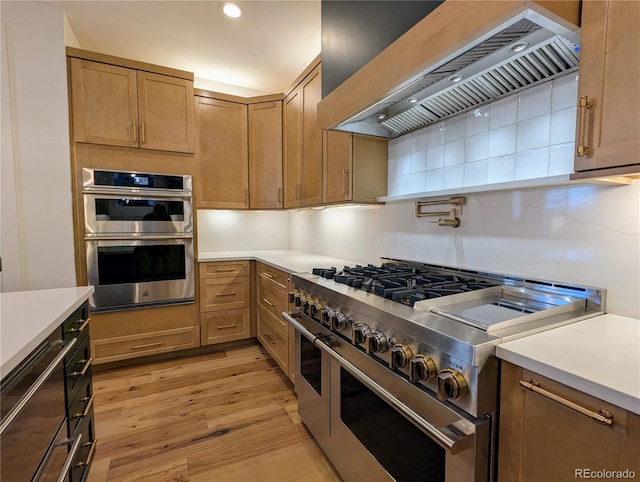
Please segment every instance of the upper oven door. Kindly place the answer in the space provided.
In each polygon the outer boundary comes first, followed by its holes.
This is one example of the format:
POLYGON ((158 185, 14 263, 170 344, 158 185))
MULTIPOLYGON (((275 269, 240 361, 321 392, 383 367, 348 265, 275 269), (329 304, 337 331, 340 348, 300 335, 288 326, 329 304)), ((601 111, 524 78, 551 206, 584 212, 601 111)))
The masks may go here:
POLYGON ((148 196, 132 195, 126 193, 118 194, 84 193, 85 237, 97 237, 105 235, 146 234, 189 234, 193 233, 192 218, 192 203, 190 197, 160 196, 156 193, 148 196))

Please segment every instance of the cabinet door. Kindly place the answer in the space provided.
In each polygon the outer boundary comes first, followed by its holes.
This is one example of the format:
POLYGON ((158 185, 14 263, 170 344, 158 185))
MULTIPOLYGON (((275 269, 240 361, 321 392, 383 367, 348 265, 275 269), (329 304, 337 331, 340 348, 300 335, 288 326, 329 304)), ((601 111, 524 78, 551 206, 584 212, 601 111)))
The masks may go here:
POLYGON ((586 470, 633 471, 640 474, 640 416, 511 364, 503 362, 502 371, 499 447, 499 482, 514 482, 565 481, 589 477, 578 476, 586 470), (573 409, 546 396, 524 389, 520 385, 520 380, 529 381, 533 379, 539 382, 541 388, 567 401, 594 412, 605 410, 613 416, 613 426, 607 426, 573 409))
MULTIPOLYGON (((579 171, 635 165, 636 171, 640 163, 640 72, 637 50, 640 43, 640 1, 609 1, 591 0, 582 2, 582 24, 579 96, 588 96, 593 103, 586 116, 587 121, 583 127, 585 144, 592 150, 588 155, 576 158, 575 170, 579 171)), ((576 146, 581 145, 580 132, 582 127, 578 124, 576 146)), ((602 175, 596 170, 594 176, 602 175)))
POLYGON ((352 135, 348 133, 333 131, 325 131, 324 136, 323 162, 324 166, 323 185, 323 199, 325 203, 342 202, 351 200, 351 191, 352 135))
POLYGON ((74 141, 90 143, 132 147, 138 147, 138 135, 137 124, 138 120, 136 70, 74 58, 70 58, 73 131, 74 141))
POLYGON ((140 148, 192 153, 194 152, 194 130, 193 81, 145 72, 137 71, 140 133, 140 148))
POLYGON ((317 117, 317 105, 321 98, 321 82, 320 67, 316 67, 305 79, 301 85, 303 96, 303 134, 302 175, 301 204, 305 206, 322 203, 322 130, 318 128, 317 117))
POLYGON ((249 207, 247 127, 247 105, 201 97, 196 97, 198 144, 198 161, 200 165, 199 192, 197 203, 198 207, 237 209, 245 209, 249 207))
POLYGON ((283 107, 283 125, 284 129, 283 136, 284 172, 284 208, 299 206, 302 154, 302 94, 299 88, 289 94, 284 100, 283 107))
POLYGON ((283 207, 282 176, 283 159, 282 154, 282 102, 276 101, 249 105, 248 109, 249 123, 249 163, 250 209, 271 209, 283 207))

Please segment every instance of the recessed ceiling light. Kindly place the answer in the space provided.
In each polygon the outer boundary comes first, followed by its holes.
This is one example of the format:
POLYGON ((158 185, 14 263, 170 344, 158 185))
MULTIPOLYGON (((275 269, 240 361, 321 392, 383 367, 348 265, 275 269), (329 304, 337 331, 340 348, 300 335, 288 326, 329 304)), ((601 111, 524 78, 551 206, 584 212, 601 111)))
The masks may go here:
POLYGON ((450 77, 449 78, 450 81, 455 83, 461 81, 463 78, 463 76, 459 74, 457 74, 450 77))
POLYGON ((220 9, 223 15, 229 18, 235 19, 240 17, 242 14, 240 7, 234 3, 224 2, 226 3, 222 3, 220 9))
POLYGON ((517 42, 512 45, 507 49, 513 52, 520 52, 529 46, 529 43, 525 41, 521 41, 523 42, 517 42))
POLYGON ((409 98, 408 101, 410 103, 417 103, 418 101, 418 99, 414 98, 409 98))
POLYGON ((386 114, 382 113, 375 116, 378 120, 382 120, 386 118, 387 116, 386 114))

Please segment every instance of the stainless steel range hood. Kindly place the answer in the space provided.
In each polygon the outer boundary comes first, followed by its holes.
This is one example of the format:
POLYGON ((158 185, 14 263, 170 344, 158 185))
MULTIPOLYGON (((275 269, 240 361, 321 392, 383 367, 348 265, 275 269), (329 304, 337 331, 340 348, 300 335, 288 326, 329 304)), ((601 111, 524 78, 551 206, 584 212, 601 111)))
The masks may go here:
POLYGON ((431 124, 576 70, 579 59, 579 28, 564 18, 541 7, 533 2, 463 2, 447 0, 412 29, 321 101, 318 105, 318 116, 321 127, 389 138, 395 138, 431 124), (474 31, 461 33, 457 37, 467 37, 463 46, 455 46, 463 40, 447 33, 443 23, 464 14, 463 21, 474 31), (419 37, 419 30, 427 32, 439 22, 441 31, 435 33, 415 47, 415 59, 403 52, 419 37), (477 26, 468 18, 487 16, 483 11, 497 6, 506 18, 496 18, 477 26), (394 55, 400 56, 396 85, 391 85, 393 73, 378 73, 386 79, 381 82, 374 78, 376 69, 395 68, 394 55), (371 92, 375 97, 356 107, 356 111, 348 112, 350 92, 363 103, 362 90, 371 92), (504 4, 515 4, 514 8, 505 11, 504 4), (443 43, 447 36, 452 37, 452 44, 443 43), (413 72, 410 77, 403 77, 403 72, 413 72))

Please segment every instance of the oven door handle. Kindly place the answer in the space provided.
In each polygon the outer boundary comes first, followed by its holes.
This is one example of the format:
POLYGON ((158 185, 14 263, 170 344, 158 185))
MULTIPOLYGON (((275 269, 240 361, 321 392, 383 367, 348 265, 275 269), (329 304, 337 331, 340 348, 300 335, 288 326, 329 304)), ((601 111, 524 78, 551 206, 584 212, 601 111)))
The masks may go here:
POLYGON ((283 312, 282 317, 306 338, 313 342, 315 346, 329 354, 340 365, 363 384, 405 417, 442 447, 447 449, 453 456, 471 447, 475 437, 475 432, 467 434, 448 427, 440 428, 435 426, 382 387, 354 365, 339 354, 288 313, 283 312))
POLYGON ((133 240, 138 241, 154 241, 177 240, 193 240, 193 234, 189 233, 169 233, 167 234, 94 234, 87 236, 84 238, 86 242, 103 241, 128 241, 133 240))

